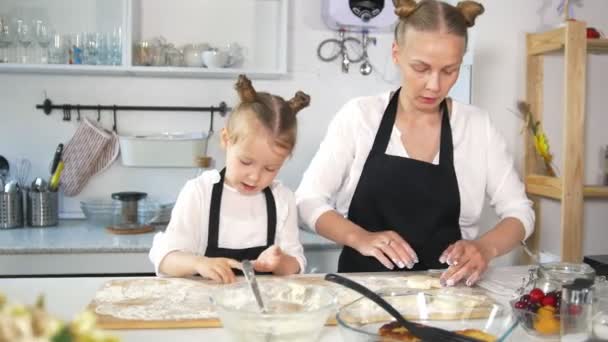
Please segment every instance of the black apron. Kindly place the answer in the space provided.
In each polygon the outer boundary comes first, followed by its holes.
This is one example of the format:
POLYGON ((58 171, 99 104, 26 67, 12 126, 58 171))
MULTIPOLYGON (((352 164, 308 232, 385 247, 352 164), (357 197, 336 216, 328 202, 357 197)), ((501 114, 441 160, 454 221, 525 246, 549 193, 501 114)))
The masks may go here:
MULTIPOLYGON (((266 199, 267 217, 267 238, 266 245, 241 249, 236 249, 222 248, 218 247, 220 212, 221 201, 225 175, 225 167, 220 173, 220 181, 213 186, 211 198, 209 220, 207 247, 205 254, 206 257, 221 257, 233 259, 238 261, 249 260, 255 260, 266 249, 274 244, 275 238, 277 217, 276 214, 276 207, 273 194, 269 186, 263 190, 266 199)), ((239 233, 235 231, 235 236, 239 233)))
MULTIPOLYGON (((394 125, 397 111, 399 95, 399 89, 393 95, 384 113, 371 150, 367 159, 349 207, 348 219, 371 232, 393 230, 401 235, 415 251, 419 260, 412 270, 421 270, 445 268, 438 260, 445 249, 452 243, 461 239, 459 223, 460 207, 460 198, 457 180, 453 164, 453 143, 446 100, 439 105, 442 116, 439 166, 429 163, 409 158, 387 155, 386 151, 394 125)), ((374 257, 365 256, 345 245, 339 259, 338 272, 369 272, 390 271, 374 257)), ((394 271, 402 270, 395 266, 394 271)))

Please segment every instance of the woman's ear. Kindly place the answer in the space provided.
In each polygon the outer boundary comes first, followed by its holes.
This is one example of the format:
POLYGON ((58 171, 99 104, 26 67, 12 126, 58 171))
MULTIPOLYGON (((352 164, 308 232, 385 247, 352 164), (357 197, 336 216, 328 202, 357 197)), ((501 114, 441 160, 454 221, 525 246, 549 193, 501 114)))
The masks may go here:
POLYGON ((391 52, 392 60, 395 65, 398 65, 399 63, 399 46, 396 41, 393 41, 392 46, 391 52))
POLYGON ((226 128, 222 128, 220 137, 220 141, 222 148, 226 149, 228 145, 229 141, 229 134, 226 128))

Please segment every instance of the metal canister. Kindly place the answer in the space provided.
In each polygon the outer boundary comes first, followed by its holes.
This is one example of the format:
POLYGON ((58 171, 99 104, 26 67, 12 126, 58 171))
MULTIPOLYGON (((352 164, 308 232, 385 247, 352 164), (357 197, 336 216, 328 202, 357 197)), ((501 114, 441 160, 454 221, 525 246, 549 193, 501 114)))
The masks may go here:
POLYGON ((6 192, 0 191, 0 228, 15 228, 23 226, 23 208, 22 193, 20 190, 13 192, 6 192))

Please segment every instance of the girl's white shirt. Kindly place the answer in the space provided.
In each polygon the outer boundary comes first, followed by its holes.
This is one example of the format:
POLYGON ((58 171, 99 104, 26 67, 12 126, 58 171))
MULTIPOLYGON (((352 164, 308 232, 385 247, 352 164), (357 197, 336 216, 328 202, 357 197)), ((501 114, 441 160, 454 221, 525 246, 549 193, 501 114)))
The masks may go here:
MULTIPOLYGON (((213 185, 220 181, 220 173, 216 170, 209 170, 194 179, 188 181, 181 191, 173 209, 170 221, 164 233, 160 232, 155 235, 149 257, 154 265, 157 275, 164 275, 159 272, 159 266, 166 255, 173 251, 180 251, 192 253, 198 255, 204 255, 207 247, 209 217, 211 196, 213 185)), ((218 241, 218 248, 241 249, 266 245, 267 219, 265 196, 263 192, 252 195, 244 195, 224 183, 224 189, 222 194, 218 241)), ((299 240, 299 229, 297 223, 297 214, 294 195, 290 189, 275 180, 270 187, 276 203, 277 219, 275 244, 279 246, 283 252, 296 258, 300 266, 300 272, 304 272, 306 265, 303 248, 299 240)))
MULTIPOLYGON (((505 140, 490 120, 488 113, 474 106, 452 101, 452 111, 450 119, 454 150, 454 165, 459 187, 461 207, 459 222, 463 239, 474 239, 479 233, 479 221, 486 195, 500 220, 510 216, 521 221, 525 229, 525 238, 529 237, 534 228, 534 214, 531 201, 526 196, 524 186, 513 165, 513 159, 507 148, 505 140)), ((346 217, 354 193, 373 142, 385 109, 388 105, 390 92, 374 96, 360 97, 351 100, 342 107, 331 121, 326 135, 304 175, 300 185, 296 191, 296 201, 301 222, 313 231, 317 220, 326 211, 335 210, 346 217)), ((409 158, 401 140, 401 133, 394 125, 386 154, 409 158)), ((438 153, 434 159, 433 164, 437 165, 439 161, 438 153)), ((396 173, 393 177, 403 177, 396 173)))

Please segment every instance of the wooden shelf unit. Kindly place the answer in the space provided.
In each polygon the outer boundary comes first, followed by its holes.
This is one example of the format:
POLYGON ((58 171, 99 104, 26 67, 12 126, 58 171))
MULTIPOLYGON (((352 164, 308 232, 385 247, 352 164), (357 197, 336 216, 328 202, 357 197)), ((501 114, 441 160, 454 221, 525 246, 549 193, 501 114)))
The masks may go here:
MULTIPOLYGON (((560 178, 533 174, 527 176, 525 180, 527 194, 553 199, 560 200, 562 195, 562 183, 560 178)), ((584 198, 608 198, 608 186, 600 186, 584 185, 583 190, 583 194, 584 198)))
POLYGON ((585 198, 608 198, 608 187, 596 186, 587 186, 583 184, 584 170, 585 106, 587 62, 587 53, 608 54, 608 39, 586 39, 586 23, 579 21, 567 21, 564 26, 547 32, 527 34, 527 62, 526 97, 535 119, 542 122, 543 102, 543 55, 550 53, 564 53, 564 91, 563 102, 564 110, 562 118, 563 134, 563 155, 562 174, 560 178, 540 175, 542 164, 535 152, 532 135, 526 129, 525 138, 525 177, 526 189, 534 203, 536 216, 535 231, 529 239, 528 244, 532 250, 538 251, 541 233, 540 210, 540 197, 561 200, 561 261, 582 262, 583 226, 583 202, 585 198))

